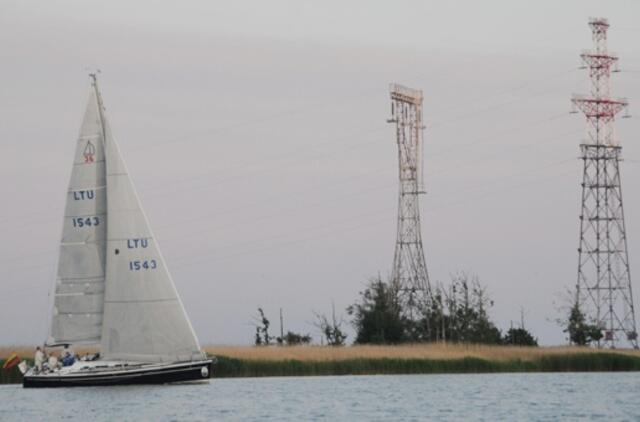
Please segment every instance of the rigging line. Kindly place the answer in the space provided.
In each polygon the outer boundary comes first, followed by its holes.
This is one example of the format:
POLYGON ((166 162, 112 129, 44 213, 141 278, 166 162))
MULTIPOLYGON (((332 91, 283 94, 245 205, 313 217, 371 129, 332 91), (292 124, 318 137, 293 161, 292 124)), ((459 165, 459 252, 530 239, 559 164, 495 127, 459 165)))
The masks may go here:
POLYGON ((569 116, 572 114, 568 111, 563 113, 557 114, 538 120, 533 121, 523 125, 519 125, 513 128, 500 131, 491 135, 475 138, 469 143, 449 146, 450 147, 434 151, 428 156, 432 157, 436 157, 448 152, 455 151, 462 148, 467 148, 471 145, 474 145, 491 138, 491 139, 512 133, 521 131, 525 128, 530 128, 544 124, 550 121, 554 121, 560 118, 569 116))
POLYGON ((530 86, 532 81, 533 82, 546 81, 553 78, 555 81, 557 76, 562 75, 569 75, 580 70, 580 67, 573 67, 570 69, 566 69, 561 71, 553 72, 534 80, 525 82, 517 88, 503 91, 498 93, 500 95, 504 95, 512 92, 513 91, 522 89, 530 86))
MULTIPOLYGON (((232 175, 220 178, 200 186, 191 186, 189 189, 190 192, 202 190, 206 190, 226 184, 242 181, 254 179, 259 176, 275 172, 281 172, 285 169, 306 164, 306 161, 315 161, 327 159, 339 154, 345 154, 346 151, 354 151, 360 148, 371 146, 371 137, 369 140, 352 145, 339 151, 335 151, 326 153, 321 153, 306 157, 302 160, 298 158, 290 160, 287 162, 274 166, 259 168, 255 171, 251 172, 242 172, 239 174, 235 174, 236 172, 232 175)), ((158 192, 147 196, 151 197, 168 194, 165 192, 158 192)))
MULTIPOLYGON (((579 70, 579 68, 572 68, 569 70, 564 70, 550 73, 542 77, 533 79, 511 88, 506 89, 486 96, 481 96, 468 100, 463 99, 458 101, 467 104, 494 97, 502 96, 513 93, 528 87, 537 82, 546 81, 552 78, 555 78, 560 75, 568 75, 579 70)), ((439 115, 448 111, 459 108, 459 105, 452 105, 452 106, 439 109, 434 113, 431 113, 430 116, 439 115)))
POLYGON ((455 170, 477 164, 489 159, 501 156, 505 152, 509 152, 518 151, 529 147, 563 139, 565 136, 581 132, 584 130, 580 129, 578 130, 573 130, 555 137, 540 141, 535 141, 519 145, 515 145, 510 148, 503 148, 496 152, 490 153, 465 163, 464 162, 451 166, 439 171, 425 174, 425 177, 430 177, 437 175, 445 174, 455 170))
MULTIPOLYGON (((186 266, 198 265, 204 262, 212 262, 229 259, 238 256, 265 252, 280 249, 284 246, 295 244, 330 236, 335 236, 335 232, 332 231, 318 235, 277 243, 268 247, 247 250, 234 253, 227 255, 217 256, 212 259, 200 259, 195 261, 183 263, 176 266, 178 268, 186 266)), ((500 188, 493 191, 483 193, 470 199, 482 199, 499 192, 516 188, 529 184, 535 184, 552 178, 537 179, 523 183, 500 188)), ((379 221, 388 221, 388 216, 386 216, 368 223, 341 230, 341 233, 348 232, 377 225, 379 221)), ((428 208, 425 212, 430 212, 433 210, 443 209, 455 205, 462 201, 452 201, 443 206, 435 208, 428 208)))
MULTIPOLYGON (((366 141, 358 142, 354 144, 348 144, 337 150, 309 156, 302 158, 294 156, 299 152, 309 151, 309 147, 303 147, 272 157, 266 158, 262 157, 256 161, 235 166, 229 166, 222 169, 211 167, 207 169, 216 172, 222 173, 247 174, 240 171, 251 167, 260 166, 267 168, 258 169, 257 172, 249 173, 249 175, 271 170, 275 168, 280 169, 283 167, 283 163, 274 163, 275 160, 294 157, 284 162, 284 165, 295 165, 319 158, 324 158, 348 151, 371 145, 371 140, 378 137, 368 137, 366 141)), ((155 187, 147 188, 144 190, 163 188, 167 186, 173 186, 198 180, 203 180, 211 176, 208 171, 206 174, 185 178, 178 181, 169 183, 164 183, 155 187)), ((239 176, 235 175, 218 180, 224 182, 231 179, 237 180, 239 176)), ((336 138, 332 138, 332 140, 316 146, 317 147, 335 142, 336 138)), ((381 132, 382 130, 378 128, 364 132, 381 132)), ((355 137, 356 132, 344 137, 355 137)), ((208 182, 207 186, 211 186, 208 182)), ((341 136, 336 139, 341 139, 341 136)))
MULTIPOLYGON (((536 141, 532 143, 518 146, 513 149, 519 149, 530 145, 542 143, 540 142, 546 142, 555 140, 558 138, 552 138, 552 139, 545 141, 536 141)), ((254 203, 247 206, 253 206, 261 204, 265 202, 260 201, 262 202, 254 203)), ((366 172, 366 175, 367 174, 381 170, 384 168, 380 168, 373 171, 366 172)), ((364 175, 362 174, 350 179, 358 179, 360 178, 364 175)), ((474 161, 477 162, 482 161, 488 157, 485 157, 474 161)), ((492 154, 489 158, 496 155, 500 155, 500 151, 496 154, 492 154)), ((284 196, 288 196, 292 194, 291 193, 288 193, 284 196)), ((337 183, 333 182, 335 183, 331 183, 331 185, 335 185, 337 183)), ((572 131, 569 133, 578 132, 576 131, 572 131)), ((434 174, 443 173, 441 172, 437 172, 434 174)), ((433 176, 434 173, 429 174, 433 176)), ((458 168, 460 167, 455 167, 458 168)), ((245 207, 240 207, 243 208, 245 207)))
POLYGON ((495 104, 490 105, 482 108, 477 108, 469 112, 453 116, 450 118, 442 120, 431 120, 431 123, 426 126, 430 128, 437 128, 439 129, 447 126, 457 121, 462 118, 472 117, 504 106, 520 102, 521 104, 544 95, 557 91, 557 88, 553 87, 534 94, 529 95, 525 98, 515 98, 495 104))
MULTIPOLYGON (((298 239, 279 243, 255 250, 247 250, 235 253, 230 255, 214 257, 210 259, 202 259, 188 263, 184 263, 177 266, 177 268, 196 265, 218 261, 218 263, 221 259, 226 260, 233 257, 242 255, 259 253, 267 251, 271 251, 279 249, 283 246, 305 242, 325 237, 335 236, 335 232, 327 232, 320 235, 312 236, 302 239, 298 239)), ((372 222, 362 225, 355 226, 341 230, 341 233, 356 231, 363 228, 367 228, 375 225, 379 225, 379 222, 388 220, 387 216, 384 217, 372 222)))
MULTIPOLYGON (((533 126, 550 120, 553 120, 570 114, 568 113, 561 114, 552 116, 534 123, 533 126)), ((349 146, 343 150, 352 150, 364 146, 369 145, 370 141, 365 141, 349 146)), ((314 159, 321 158, 326 158, 343 151, 341 150, 337 152, 321 154, 317 154, 308 158, 314 159)), ((493 136, 494 137, 511 132, 518 131, 523 127, 526 127, 530 125, 524 125, 526 126, 521 126, 505 131, 493 136)), ((464 146, 456 146, 444 150, 436 151, 437 152, 430 157, 436 157, 442 154, 442 152, 448 151, 459 148, 464 146)), ((235 176, 221 179, 217 181, 217 185, 232 180, 238 179, 235 176)), ((246 175, 250 176, 258 175, 271 171, 267 168, 246 175)), ((288 164, 291 164, 295 165, 300 163, 300 160, 294 159, 295 160, 290 160, 288 164)), ((489 137, 475 139, 474 143, 476 143, 489 137)), ((188 179, 183 179, 183 182, 196 179, 194 178, 190 178, 188 179)), ((289 153, 280 155, 280 157, 285 157, 291 154, 289 153)), ((49 213, 38 213, 38 215, 52 215, 49 213)), ((204 178, 208 176, 198 176, 196 178, 204 178)), ((200 188, 205 188, 211 186, 210 184, 200 188)), ((158 194, 147 195, 150 196, 157 196, 158 194)), ((166 186, 159 186, 162 188, 167 187, 166 186)), ((143 192, 148 189, 145 189, 140 191, 143 192)), ((374 129, 374 131, 378 131, 378 129, 374 129)), ((303 151, 303 148, 299 149, 303 151)), ((29 215, 33 217, 33 214, 29 215)), ((235 168, 237 171, 238 167, 235 168)), ((44 223, 45 221, 40 221, 44 223)))
MULTIPOLYGON (((488 185, 496 183, 499 184, 506 181, 513 181, 514 177, 531 174, 551 168, 556 166, 560 166, 571 162, 575 162, 576 158, 572 157, 572 158, 551 162, 539 167, 530 168, 525 170, 496 177, 470 187, 465 188, 452 193, 457 194, 470 192, 473 193, 473 191, 479 187, 485 187, 488 185)), ((432 194, 434 200, 430 202, 437 202, 439 196, 437 191, 433 191, 432 194)))
MULTIPOLYGON (((294 234, 294 239, 299 238, 295 236, 304 233, 321 231, 323 232, 328 230, 335 235, 336 231, 342 232, 341 225, 355 221, 361 222, 372 217, 376 217, 375 221, 378 221, 383 215, 386 220, 395 207, 388 207, 381 210, 379 209, 373 212, 363 213, 345 218, 343 218, 313 226, 290 231, 286 233, 281 233, 260 238, 231 244, 220 244, 216 247, 214 246, 212 251, 207 252, 211 255, 217 255, 217 251, 223 251, 247 245, 257 245, 267 243, 272 244, 274 240, 278 240, 291 239, 291 235, 294 234)), ((178 262, 184 262, 186 259, 178 259, 178 262)), ((187 256, 192 257, 193 253, 187 256)), ((347 227, 352 226, 349 223, 347 227)))
MULTIPOLYGON (((514 185, 516 186, 499 187, 493 191, 498 192, 506 190, 526 184, 531 183, 535 183, 556 177, 558 175, 552 175, 546 178, 537 179, 514 185)), ((524 174, 546 169, 547 168, 566 163, 574 160, 574 158, 551 163, 536 169, 531 169, 528 171, 520 172, 524 174)), ((309 229, 295 230, 296 233, 307 230, 314 230, 330 228, 333 224, 332 222, 328 225, 319 226, 309 229)), ((442 203, 437 196, 431 200, 430 203, 442 203)), ((484 197, 488 192, 481 192, 475 197, 484 197)), ((456 203, 455 199, 463 195, 458 195, 453 197, 453 201, 448 201, 456 203)), ((270 240, 273 236, 270 238, 260 240, 257 242, 264 242, 270 240)), ((465 193, 469 189, 456 192, 459 193, 465 193)), ((348 219, 342 221, 354 220, 353 216, 348 219)), ((245 242, 248 243, 256 243, 256 241, 245 242)), ((369 214, 370 215, 376 215, 378 212, 369 214)), ((486 187, 486 182, 482 185, 486 187)), ((396 207, 388 209, 391 210, 396 209, 394 208, 396 207)), ((389 211, 385 211, 386 216, 389 211)), ((494 193, 490 191, 489 194, 494 193)), ((443 208, 442 206, 436 208, 443 208)), ((574 170, 570 170, 571 173, 574 170)), ((499 179, 503 181, 503 178, 499 179)))
MULTIPOLYGON (((338 202, 338 200, 360 196, 375 191, 389 189, 397 186, 397 180, 393 184, 389 184, 376 186, 370 189, 359 190, 356 193, 350 192, 345 195, 331 198, 331 202, 338 202)), ((299 209, 299 204, 296 204, 296 206, 287 208, 286 206, 273 213, 265 215, 260 218, 252 217, 241 222, 251 221, 251 222, 268 220, 270 218, 293 212, 299 209)), ((186 236, 190 237, 197 235, 213 230, 220 229, 215 225, 204 228, 200 227, 196 230, 191 232, 185 231, 178 233, 176 237, 179 238, 186 236)), ((310 204, 302 204, 304 208, 311 208, 315 206, 326 204, 328 201, 326 198, 310 204)), ((228 221, 221 222, 225 228, 232 228, 236 226, 235 224, 228 224, 228 221)))
POLYGON ((550 177, 534 179, 528 181, 499 188, 485 192, 480 193, 480 194, 462 199, 454 200, 444 203, 444 206, 437 206, 426 209, 425 213, 446 209, 453 205, 467 202, 469 200, 481 200, 495 194, 529 185, 533 185, 542 182, 547 182, 560 176, 571 174, 575 171, 572 168, 571 170, 562 172, 562 173, 553 175, 550 177))
MULTIPOLYGON (((333 181, 330 183, 317 183, 310 186, 306 186, 303 190, 293 191, 288 191, 281 194, 272 195, 262 200, 254 202, 244 205, 240 205, 234 208, 226 210, 222 213, 214 214, 218 217, 222 215, 234 214, 239 211, 249 208, 254 208, 261 205, 268 204, 280 199, 288 199, 292 197, 298 198, 306 193, 317 193, 317 188, 321 188, 332 187, 337 185, 341 187, 375 173, 383 173, 383 170, 388 170, 390 166, 384 166, 355 175, 333 181)), ((160 229, 199 221, 204 219, 209 220, 212 214, 208 213, 205 215, 198 216, 191 218, 177 221, 156 227, 160 229)), ((394 172, 398 170, 394 169, 394 172)))
MULTIPOLYGON (((324 102, 318 102, 314 104, 298 107, 291 109, 265 115, 255 118, 251 118, 251 127, 256 127, 256 123, 262 123, 287 117, 309 111, 337 106, 335 100, 324 102)), ((198 137, 227 131, 238 128, 247 128, 247 124, 246 119, 242 121, 230 124, 226 126, 204 130, 197 133, 182 136, 163 141, 154 141, 154 146, 159 145, 161 146, 169 144, 188 142, 194 141, 199 141, 198 137)), ((342 103, 359 102, 368 99, 372 96, 378 96, 380 91, 367 89, 351 99, 341 98, 342 103)), ((147 148, 149 145, 142 145, 138 148, 147 148)))

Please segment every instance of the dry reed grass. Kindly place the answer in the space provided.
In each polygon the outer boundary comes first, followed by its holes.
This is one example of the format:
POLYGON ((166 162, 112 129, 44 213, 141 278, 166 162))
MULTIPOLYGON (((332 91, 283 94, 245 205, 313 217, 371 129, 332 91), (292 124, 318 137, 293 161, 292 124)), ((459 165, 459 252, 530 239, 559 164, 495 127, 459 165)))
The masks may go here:
MULTIPOLYGON (((598 349, 579 347, 522 347, 500 346, 453 344, 424 344, 389 346, 364 345, 341 347, 303 346, 279 347, 273 346, 266 347, 244 346, 209 346, 204 349, 210 354, 245 360, 260 361, 279 361, 292 360, 321 362, 326 361, 340 361, 356 359, 379 359, 384 358, 403 359, 451 360, 471 357, 494 361, 508 361, 512 360, 533 361, 546 356, 579 353, 595 353, 604 351, 598 349)), ((640 357, 640 351, 634 350, 603 350, 609 352, 640 357)))
MULTIPOLYGON (((425 344, 386 346, 364 345, 340 347, 312 346, 292 346, 284 347, 270 346, 266 347, 244 346, 208 346, 204 349, 210 354, 245 360, 260 361, 279 361, 292 360, 321 362, 326 361, 341 361, 355 359, 378 359, 382 358, 447 360, 460 359, 466 357, 472 357, 496 361, 506 361, 519 359, 525 361, 532 361, 546 356, 576 353, 594 353, 602 351, 640 357, 640 351, 627 349, 605 350, 591 348, 560 346, 562 347, 521 347, 455 344, 439 344, 425 344)), ((5 359, 15 351, 21 358, 32 358, 36 347, 30 346, 2 346, 0 350, 0 360, 5 359)), ((75 352, 80 354, 93 353, 97 350, 92 348, 74 348, 75 352)))
MULTIPOLYGON (((34 355, 35 351, 35 346, 29 346, 17 345, 15 346, 0 346, 0 360, 5 359, 13 353, 17 353, 21 358, 25 358, 32 359, 34 355)), ((98 350, 96 348, 84 347, 77 347, 72 350, 77 354, 83 355, 89 353, 94 353, 98 350)), ((58 353, 63 349, 57 348, 58 353)))

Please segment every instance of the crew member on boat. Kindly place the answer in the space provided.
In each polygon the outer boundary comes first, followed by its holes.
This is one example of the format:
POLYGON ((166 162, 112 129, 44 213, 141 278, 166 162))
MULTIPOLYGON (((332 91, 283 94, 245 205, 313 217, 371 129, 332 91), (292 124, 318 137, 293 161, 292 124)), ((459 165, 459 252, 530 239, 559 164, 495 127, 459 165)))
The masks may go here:
POLYGON ((54 371, 58 369, 58 362, 59 364, 57 357, 53 354, 51 354, 48 359, 48 370, 50 371, 54 371))
POLYGON ((34 358, 34 365, 36 369, 37 372, 41 372, 43 368, 42 368, 44 360, 44 354, 39 346, 38 346, 35 353, 34 358))
POLYGON ((64 367, 73 365, 74 362, 75 364, 75 356, 73 352, 68 346, 66 344, 63 352, 62 365, 64 367))

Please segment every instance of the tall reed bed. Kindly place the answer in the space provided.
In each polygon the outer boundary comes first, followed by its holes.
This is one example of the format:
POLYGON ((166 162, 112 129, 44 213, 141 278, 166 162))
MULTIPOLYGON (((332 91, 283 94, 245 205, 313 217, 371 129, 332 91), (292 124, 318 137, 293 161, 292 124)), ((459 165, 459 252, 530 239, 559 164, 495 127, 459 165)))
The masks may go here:
POLYGON ((23 359, 28 358, 33 358, 35 351, 35 346, 14 345, 16 346, 0 346, 0 360, 3 360, 9 357, 14 352, 23 359))
POLYGON ((341 360, 312 361, 286 360, 271 361, 267 360, 244 360, 219 356, 217 364, 214 369, 214 377, 222 378, 229 377, 299 376, 340 375, 369 375, 416 374, 473 373, 511 372, 577 372, 600 371, 640 371, 640 357, 616 353, 572 353, 550 355, 531 360, 490 360, 472 357, 466 357, 457 359, 375 358, 364 358, 341 360))
MULTIPOLYGON (((250 361, 284 361, 289 360, 322 362, 361 359, 398 359, 457 360, 465 358, 474 358, 500 362, 513 360, 532 361, 546 357, 573 354, 597 354, 603 351, 597 349, 581 347, 517 347, 462 344, 445 344, 439 343, 390 346, 379 346, 371 345, 339 347, 305 346, 280 347, 272 346, 267 347, 241 346, 211 346, 204 348, 209 354, 250 361)), ((640 357, 640 351, 634 350, 607 350, 607 353, 630 356, 640 357)))

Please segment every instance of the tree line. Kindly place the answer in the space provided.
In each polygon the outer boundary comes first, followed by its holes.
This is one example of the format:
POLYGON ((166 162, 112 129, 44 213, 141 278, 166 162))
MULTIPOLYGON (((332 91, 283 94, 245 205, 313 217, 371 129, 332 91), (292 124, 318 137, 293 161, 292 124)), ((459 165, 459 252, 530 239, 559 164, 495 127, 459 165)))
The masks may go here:
POLYGON ((523 327, 511 328, 503 335, 490 318, 487 311, 494 304, 488 295, 486 287, 481 284, 478 278, 465 273, 461 273, 453 277, 449 286, 438 283, 430 293, 420 292, 413 292, 413 300, 402 300, 406 293, 394 286, 392 282, 385 282, 379 277, 370 281, 366 288, 361 292, 359 300, 348 308, 356 333, 355 344, 394 344, 445 341, 463 343, 492 344, 503 344, 537 346, 537 340, 523 327))
MULTIPOLYGON (((370 279, 356 301, 346 309, 355 333, 354 344, 389 344, 447 342, 494 345, 537 346, 539 341, 524 325, 524 317, 519 326, 512 326, 503 333, 490 318, 488 311, 495 304, 477 276, 462 272, 453 276, 449 284, 436 283, 430 292, 411 291, 407 301, 407 292, 400 289, 391 281, 383 281, 381 277, 370 279)), ((556 320, 562 327, 572 345, 587 345, 599 341, 602 337, 602 332, 597 325, 587 320, 576 298, 564 316, 556 320)), ((311 344, 312 338, 309 333, 281 332, 280 336, 273 336, 269 333, 270 321, 265 315, 262 308, 258 308, 258 314, 255 320, 255 345, 288 345, 311 344)), ((344 318, 337 318, 333 307, 331 317, 315 312, 314 326, 321 332, 323 344, 334 346, 345 346, 348 337, 343 327, 344 318)))

